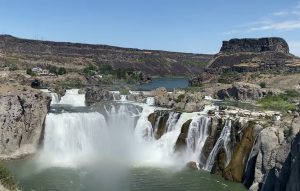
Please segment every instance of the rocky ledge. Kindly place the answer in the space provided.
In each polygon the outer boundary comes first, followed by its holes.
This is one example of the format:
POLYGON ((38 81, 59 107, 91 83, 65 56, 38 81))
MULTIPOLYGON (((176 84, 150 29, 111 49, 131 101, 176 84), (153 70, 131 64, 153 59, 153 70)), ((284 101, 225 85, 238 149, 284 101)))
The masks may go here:
POLYGON ((10 159, 19 158, 35 152, 39 145, 39 144, 43 137, 44 124, 45 118, 49 109, 51 100, 51 95, 32 89, 19 86, 0 86, 0 144, 0 159, 10 159))

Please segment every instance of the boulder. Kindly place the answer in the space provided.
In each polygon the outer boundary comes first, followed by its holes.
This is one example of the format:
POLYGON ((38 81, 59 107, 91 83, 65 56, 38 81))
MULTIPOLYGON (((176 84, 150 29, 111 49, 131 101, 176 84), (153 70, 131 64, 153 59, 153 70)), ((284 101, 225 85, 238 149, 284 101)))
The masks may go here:
POLYGON ((98 102, 105 101, 113 100, 113 96, 108 90, 101 88, 103 87, 96 86, 86 87, 86 92, 85 96, 87 105, 91 105, 98 102))
POLYGON ((266 94, 266 92, 260 88, 260 86, 253 84, 246 83, 242 82, 236 82, 238 83, 234 83, 231 88, 226 89, 222 89, 217 92, 217 96, 221 99, 227 99, 225 98, 232 99, 241 101, 256 100, 257 100, 265 96, 266 94))
POLYGON ((187 163, 186 166, 188 169, 193 170, 199 170, 199 168, 196 162, 195 161, 191 161, 187 163))

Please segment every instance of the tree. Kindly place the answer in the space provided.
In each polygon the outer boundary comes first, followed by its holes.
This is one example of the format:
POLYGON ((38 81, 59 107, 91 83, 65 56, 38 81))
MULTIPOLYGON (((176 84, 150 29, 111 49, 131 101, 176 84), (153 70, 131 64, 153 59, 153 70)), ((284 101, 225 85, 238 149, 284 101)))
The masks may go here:
POLYGON ((64 67, 60 67, 58 70, 58 75, 62 75, 67 73, 65 68, 64 67))

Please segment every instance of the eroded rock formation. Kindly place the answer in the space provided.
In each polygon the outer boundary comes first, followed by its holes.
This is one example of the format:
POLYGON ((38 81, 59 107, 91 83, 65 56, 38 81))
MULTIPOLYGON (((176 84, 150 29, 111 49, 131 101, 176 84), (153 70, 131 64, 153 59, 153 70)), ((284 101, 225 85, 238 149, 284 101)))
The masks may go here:
POLYGON ((3 88, 2 86, 0 97, 0 135, 1 133, 0 142, 0 158, 4 159, 9 158, 18 158, 35 152, 39 144, 43 137, 44 121, 48 111, 50 105, 51 99, 50 95, 39 91, 28 89, 14 90, 14 87, 10 88, 3 88))

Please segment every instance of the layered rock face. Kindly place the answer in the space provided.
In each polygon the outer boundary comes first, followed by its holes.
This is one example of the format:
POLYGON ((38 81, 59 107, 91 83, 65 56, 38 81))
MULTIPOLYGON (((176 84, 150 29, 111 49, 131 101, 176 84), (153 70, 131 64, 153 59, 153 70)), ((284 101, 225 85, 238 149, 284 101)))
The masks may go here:
POLYGON ((272 37, 272 38, 246 39, 232 39, 228 41, 223 41, 223 43, 220 52, 223 53, 229 53, 248 52, 260 52, 271 51, 285 53, 289 53, 289 48, 287 43, 284 39, 272 37))
POLYGON ((22 90, 1 92, 0 97, 0 144, 0 158, 6 159, 7 158, 18 158, 28 154, 31 154, 35 152, 40 142, 43 137, 44 121, 50 106, 51 96, 45 93, 39 91, 33 90, 27 90, 22 90))

